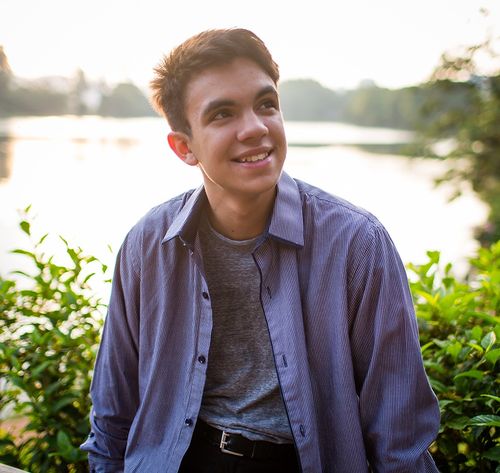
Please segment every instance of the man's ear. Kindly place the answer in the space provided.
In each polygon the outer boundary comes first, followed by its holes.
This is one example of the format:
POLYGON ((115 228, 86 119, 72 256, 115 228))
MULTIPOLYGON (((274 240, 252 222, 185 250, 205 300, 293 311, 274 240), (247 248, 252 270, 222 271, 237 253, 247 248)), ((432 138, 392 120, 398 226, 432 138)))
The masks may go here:
POLYGON ((167 137, 168 141, 170 147, 179 158, 188 165, 195 166, 199 163, 198 162, 191 150, 190 145, 190 140, 188 135, 182 132, 170 132, 167 137))

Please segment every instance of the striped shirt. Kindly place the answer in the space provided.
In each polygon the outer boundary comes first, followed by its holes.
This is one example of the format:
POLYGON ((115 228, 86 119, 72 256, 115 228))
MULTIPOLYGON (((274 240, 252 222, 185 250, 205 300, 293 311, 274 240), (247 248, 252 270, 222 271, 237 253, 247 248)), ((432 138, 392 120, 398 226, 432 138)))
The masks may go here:
MULTIPOLYGON (((427 449, 438 433, 439 407, 425 375, 420 352, 417 326, 405 271, 387 231, 370 213, 283 173, 267 229, 253 254, 261 279, 261 303, 268 327, 278 379, 303 473, 367 473, 369 468, 378 473, 438 472, 427 449)), ((82 448, 89 453, 91 471, 100 473, 119 472, 176 473, 192 438, 202 399, 207 370, 212 322, 211 299, 203 269, 197 228, 200 215, 208 202, 202 186, 153 209, 128 233, 117 257, 112 293, 92 385, 91 433, 82 448)))

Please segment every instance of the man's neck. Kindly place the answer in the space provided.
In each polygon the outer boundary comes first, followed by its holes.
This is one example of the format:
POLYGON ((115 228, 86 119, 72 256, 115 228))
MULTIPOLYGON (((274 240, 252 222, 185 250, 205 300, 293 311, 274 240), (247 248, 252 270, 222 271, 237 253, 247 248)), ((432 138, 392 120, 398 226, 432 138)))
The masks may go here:
POLYGON ((248 198, 235 198, 231 199, 226 196, 224 199, 218 199, 213 196, 207 195, 209 202, 209 220, 212 226, 216 231, 229 238, 235 240, 245 240, 253 238, 263 233, 265 229, 269 216, 273 209, 276 192, 275 188, 267 194, 256 197, 248 198))

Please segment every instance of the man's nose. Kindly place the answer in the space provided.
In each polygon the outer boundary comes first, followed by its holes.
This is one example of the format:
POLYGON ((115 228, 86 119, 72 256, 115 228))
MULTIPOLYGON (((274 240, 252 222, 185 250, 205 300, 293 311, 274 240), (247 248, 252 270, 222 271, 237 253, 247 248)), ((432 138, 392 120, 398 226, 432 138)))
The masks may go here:
POLYGON ((268 134, 269 131, 264 119, 252 110, 246 113, 242 116, 240 126, 238 132, 238 140, 245 141, 251 139, 259 138, 259 139, 268 134))

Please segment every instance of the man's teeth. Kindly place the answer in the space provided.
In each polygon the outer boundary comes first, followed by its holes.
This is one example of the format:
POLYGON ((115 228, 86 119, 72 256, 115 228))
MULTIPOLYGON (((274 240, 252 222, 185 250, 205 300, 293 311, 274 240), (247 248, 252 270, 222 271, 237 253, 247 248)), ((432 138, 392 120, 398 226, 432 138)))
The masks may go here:
POLYGON ((262 153, 257 155, 245 157, 240 159, 239 161, 242 162, 254 162, 265 159, 268 155, 267 151, 266 153, 262 153))

